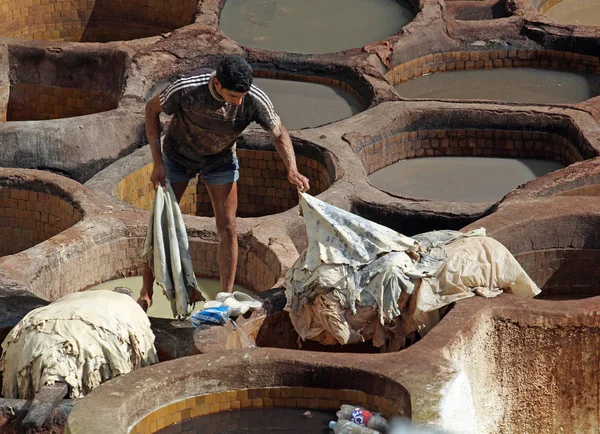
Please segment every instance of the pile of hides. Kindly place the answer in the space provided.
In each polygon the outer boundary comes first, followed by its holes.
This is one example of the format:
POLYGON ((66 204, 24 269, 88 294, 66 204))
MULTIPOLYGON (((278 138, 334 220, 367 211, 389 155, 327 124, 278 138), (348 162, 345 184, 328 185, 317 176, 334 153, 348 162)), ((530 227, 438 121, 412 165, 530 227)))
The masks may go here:
POLYGON ((155 279, 170 302, 174 318, 185 318, 191 313, 193 302, 192 292, 199 289, 194 273, 189 247, 189 243, 186 230, 181 212, 170 183, 166 181, 166 188, 157 188, 141 258, 148 262, 153 271, 155 279))
POLYGON ((2 344, 3 353, 0 359, 0 369, 3 373, 2 393, 5 398, 31 399, 42 386, 61 382, 68 383, 71 398, 80 398, 102 383, 112 378, 158 362, 154 339, 149 320, 145 313, 130 296, 110 291, 95 290, 70 294, 46 306, 32 310, 15 326, 2 344))
POLYGON ((439 321, 441 312, 451 303, 477 294, 488 297, 493 297, 504 291, 523 297, 532 297, 541 292, 505 247, 497 241, 485 235, 484 228, 465 233, 454 231, 437 231, 425 233, 411 238, 321 201, 304 193, 300 193, 300 205, 307 231, 308 248, 288 271, 285 282, 286 306, 295 329, 303 341, 309 339, 325 345, 360 343, 369 340, 383 351, 396 351, 404 347, 407 339, 418 334, 422 336, 439 321))

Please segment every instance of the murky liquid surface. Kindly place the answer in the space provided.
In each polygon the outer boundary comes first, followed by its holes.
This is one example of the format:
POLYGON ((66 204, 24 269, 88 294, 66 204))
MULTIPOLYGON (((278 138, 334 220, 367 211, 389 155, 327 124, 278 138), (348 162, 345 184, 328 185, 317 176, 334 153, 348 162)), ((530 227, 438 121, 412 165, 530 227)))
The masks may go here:
POLYGON ((316 83, 302 82, 287 80, 267 79, 255 78, 253 83, 266 92, 272 102, 276 112, 280 117, 283 125, 288 129, 296 129, 319 126, 346 118, 358 113, 363 110, 362 104, 346 91, 340 88, 316 83))
POLYGON ((310 417, 303 415, 308 410, 299 408, 261 408, 259 409, 248 409, 227 411, 190 419, 175 425, 159 430, 156 434, 186 433, 209 434, 256 434, 275 433, 298 434, 328 434, 332 432, 328 427, 329 421, 338 420, 334 411, 310 410, 310 417))
POLYGON ((550 70, 530 68, 499 68, 491 69, 460 71, 450 71, 432 74, 412 79, 394 86, 402 97, 415 98, 469 99, 482 99, 528 103, 556 104, 563 103, 578 103, 600 94, 600 75, 578 72, 550 70))
POLYGON ((414 17, 410 7, 404 1, 382 0, 226 0, 221 13, 219 27, 229 37, 244 46, 301 53, 319 53, 334 52, 366 45, 371 42, 382 40, 396 33, 414 17))
POLYGON ((565 167, 559 163, 543 160, 476 157, 431 157, 403 160, 381 169, 369 176, 369 181, 380 189, 397 195, 434 200, 464 202, 496 202, 519 185, 550 172, 565 167))
POLYGON ((547 17, 562 23, 571 24, 596 26, 600 26, 600 0, 564 0, 553 6, 544 13, 547 17))
MULTIPOLYGON (((154 287, 153 302, 147 313, 150 317, 173 319, 173 317, 170 303, 164 294, 161 287, 155 283, 154 287)), ((132 290, 134 300, 138 299, 142 283, 142 276, 133 276, 135 277, 122 278, 104 282, 90 289, 99 289, 112 290, 116 287, 126 287, 132 290)), ((207 300, 213 300, 221 290, 220 283, 217 279, 201 278, 197 278, 200 291, 207 300)), ((238 285, 234 285, 233 290, 243 292, 255 297, 253 292, 246 289, 238 285)), ((194 310, 201 309, 204 303, 200 302, 195 305, 194 310)))

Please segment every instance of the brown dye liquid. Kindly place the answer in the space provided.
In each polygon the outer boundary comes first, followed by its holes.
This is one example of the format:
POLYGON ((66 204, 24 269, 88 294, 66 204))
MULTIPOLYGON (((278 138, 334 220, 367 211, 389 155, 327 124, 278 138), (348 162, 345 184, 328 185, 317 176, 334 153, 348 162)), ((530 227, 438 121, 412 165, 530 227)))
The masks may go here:
MULTIPOLYGON (((154 285, 153 302, 147 313, 151 317, 173 319, 173 316, 170 303, 164 294, 161 287, 155 283, 154 285)), ((134 301, 139 297, 142 284, 142 276, 133 276, 104 282, 90 289, 92 290, 99 289, 112 290, 116 287, 126 287, 132 290, 134 301)), ((220 282, 216 279, 202 278, 197 278, 198 284, 202 295, 208 300, 214 300, 216 296, 221 290, 220 282)), ((248 294, 254 297, 254 293, 238 285, 234 285, 233 291, 240 291, 248 294)), ((194 310, 202 309, 203 303, 196 303, 194 310)))
POLYGON ((491 69, 460 71, 450 71, 432 74, 412 79, 394 86, 401 96, 408 98, 467 99, 482 99, 525 103, 558 104, 562 103, 569 104, 578 103, 600 94, 600 75, 587 73, 529 68, 499 68, 491 69))
POLYGON ((310 416, 305 415, 306 409, 298 408, 279 408, 269 408, 234 410, 227 411, 190 419, 157 431, 157 434, 192 433, 213 434, 256 434, 275 433, 298 434, 328 434, 332 432, 328 427, 329 421, 338 420, 334 411, 316 410, 310 410, 310 416))
POLYGON ((600 26, 600 0, 563 0, 549 9, 544 13, 547 17, 562 23, 581 25, 600 26))
POLYGON ((299 129, 307 127, 315 127, 343 119, 351 116, 363 110, 361 103, 354 98, 351 94, 341 88, 315 83, 284 80, 255 78, 253 82, 269 96, 284 126, 289 129, 299 129))
POLYGON ((551 161, 528 159, 518 159, 475 157, 432 157, 403 160, 383 168, 369 176, 369 181, 380 189, 396 195, 433 200, 463 202, 496 202, 519 185, 565 166, 551 161))
POLYGON ((335 52, 351 48, 360 47, 370 42, 382 40, 396 33, 414 17, 411 9, 405 1, 383 0, 227 0, 220 14, 220 29, 229 37, 244 46, 301 53, 318 53, 335 52))

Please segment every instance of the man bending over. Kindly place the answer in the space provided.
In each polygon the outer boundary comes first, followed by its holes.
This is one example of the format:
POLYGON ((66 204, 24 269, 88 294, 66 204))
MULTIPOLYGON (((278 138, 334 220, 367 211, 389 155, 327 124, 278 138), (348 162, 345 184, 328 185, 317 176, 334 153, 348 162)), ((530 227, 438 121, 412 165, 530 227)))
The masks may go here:
MULTIPOLYGON (((215 71, 203 68, 175 81, 158 96, 148 102, 145 110, 146 130, 154 164, 151 179, 155 189, 168 178, 179 202, 190 180, 199 174, 203 175, 207 190, 210 196, 219 236, 218 262, 222 292, 232 292, 238 259, 238 245, 235 220, 238 202, 237 189, 239 170, 235 141, 250 123, 254 121, 271 134, 277 151, 285 164, 289 182, 304 191, 309 189, 309 180, 298 172, 294 150, 287 130, 282 126, 270 100, 264 92, 252 84, 252 68, 241 56, 228 56, 221 61, 215 71), (162 111, 173 116, 161 149, 159 116, 162 111)), ((148 263, 144 263, 142 287, 138 303, 146 311, 152 302, 154 276, 148 263)), ((194 294, 194 302, 199 298, 199 294, 194 294)))

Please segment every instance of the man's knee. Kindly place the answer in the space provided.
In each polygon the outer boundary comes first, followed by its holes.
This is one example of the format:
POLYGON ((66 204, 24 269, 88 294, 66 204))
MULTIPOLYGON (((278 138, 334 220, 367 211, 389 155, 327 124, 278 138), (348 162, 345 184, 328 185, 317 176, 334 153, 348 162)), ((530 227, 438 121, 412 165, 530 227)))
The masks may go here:
POLYGON ((220 234, 225 235, 232 236, 236 236, 237 228, 236 220, 235 215, 231 216, 224 216, 216 220, 217 228, 220 234))

